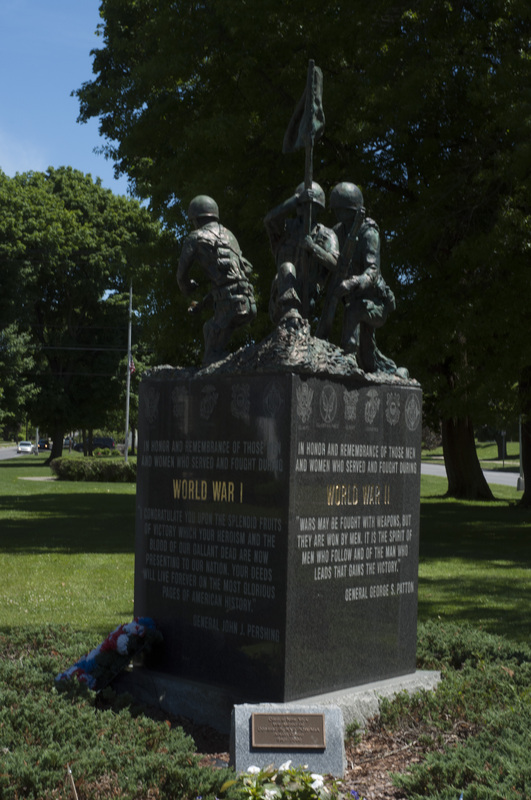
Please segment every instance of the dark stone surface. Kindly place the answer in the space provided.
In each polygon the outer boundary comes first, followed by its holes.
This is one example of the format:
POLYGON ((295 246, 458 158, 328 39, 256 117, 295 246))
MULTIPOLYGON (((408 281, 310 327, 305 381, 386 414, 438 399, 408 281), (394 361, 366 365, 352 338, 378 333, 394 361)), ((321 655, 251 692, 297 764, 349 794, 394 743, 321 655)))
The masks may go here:
POLYGON ((163 369, 144 379, 141 386, 140 439, 138 467, 135 614, 154 616, 165 637, 164 655, 151 666, 162 672, 224 687, 240 701, 288 701, 415 671, 421 426, 421 391, 415 382, 361 382, 359 376, 310 377, 286 372, 248 375, 207 374, 195 378, 190 372, 163 369))

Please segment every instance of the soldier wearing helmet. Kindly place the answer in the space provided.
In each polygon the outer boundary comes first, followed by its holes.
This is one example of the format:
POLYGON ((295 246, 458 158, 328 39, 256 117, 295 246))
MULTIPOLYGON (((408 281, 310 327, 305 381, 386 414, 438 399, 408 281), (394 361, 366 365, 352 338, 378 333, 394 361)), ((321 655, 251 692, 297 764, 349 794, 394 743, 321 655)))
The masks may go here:
POLYGON ((339 262, 343 264, 344 274, 338 274, 339 280, 335 288, 336 297, 343 298, 344 306, 341 347, 345 352, 355 354, 362 369, 367 372, 383 371, 396 372, 397 368, 393 361, 384 356, 376 347, 375 330, 383 326, 390 312, 395 309, 395 297, 383 279, 380 269, 380 240, 379 229, 375 221, 364 216, 362 191, 354 184, 347 181, 336 185, 331 192, 330 204, 338 221, 334 228, 338 238, 341 254, 339 262))
POLYGON ((294 194, 267 214, 264 221, 277 267, 277 273, 272 284, 269 308, 271 319, 277 325, 282 319, 295 326, 301 324, 301 311, 306 282, 310 314, 331 270, 335 268, 339 250, 336 233, 317 222, 317 215, 325 206, 325 195, 319 184, 312 182, 312 189, 305 189, 304 184, 298 186, 294 194), (305 225, 309 215, 309 226, 305 225))
POLYGON ((253 289, 250 279, 252 266, 243 256, 235 236, 219 222, 219 210, 215 201, 207 195, 199 195, 191 201, 188 211, 188 216, 195 228, 186 238, 181 252, 177 273, 178 284, 184 295, 189 296, 199 285, 189 277, 190 268, 196 263, 201 267, 211 283, 211 290, 200 303, 192 303, 188 311, 197 312, 208 306, 214 306, 214 316, 206 322, 203 329, 205 344, 203 364, 208 364, 219 360, 227 355, 227 346, 234 330, 253 321, 257 312, 253 289))

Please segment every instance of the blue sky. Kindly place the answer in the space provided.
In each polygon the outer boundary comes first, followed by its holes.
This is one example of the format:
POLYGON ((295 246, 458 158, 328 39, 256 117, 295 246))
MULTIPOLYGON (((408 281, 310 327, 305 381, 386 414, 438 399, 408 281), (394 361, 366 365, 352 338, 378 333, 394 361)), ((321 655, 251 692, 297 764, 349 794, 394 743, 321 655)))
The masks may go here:
POLYGON ((97 119, 83 125, 76 122, 79 111, 78 100, 69 94, 92 76, 91 49, 101 47, 102 40, 95 33, 99 21, 99 0, 0 0, 0 168, 9 176, 30 170, 43 171, 49 166, 71 166, 101 179, 103 185, 118 194, 127 194, 126 179, 114 180, 112 163, 93 151, 104 143, 98 133, 97 119))

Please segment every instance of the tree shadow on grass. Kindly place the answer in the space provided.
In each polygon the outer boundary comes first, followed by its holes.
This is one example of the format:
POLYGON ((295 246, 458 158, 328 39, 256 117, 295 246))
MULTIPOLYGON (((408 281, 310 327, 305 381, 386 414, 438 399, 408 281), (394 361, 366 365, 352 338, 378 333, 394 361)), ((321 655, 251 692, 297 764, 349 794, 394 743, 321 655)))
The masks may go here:
POLYGON ((0 497, 1 530, 0 547, 4 553, 19 554, 39 553, 52 551, 60 553, 133 553, 135 538, 135 495, 108 494, 96 493, 92 494, 82 493, 54 494, 42 493, 17 498, 11 497, 0 497))
POLYGON ((531 531, 529 511, 517 506, 452 503, 447 502, 428 502, 421 506, 420 541, 419 620, 437 619, 466 621, 489 632, 520 640, 529 638, 527 620, 531 614, 531 572, 521 573, 531 566, 531 531), (423 565, 427 568, 428 576, 422 577, 423 565), (462 569, 456 565, 462 561, 462 569))
POLYGON ((518 565, 531 564, 531 529, 529 511, 517 505, 511 506, 502 503, 494 505, 444 502, 432 502, 421 505, 420 530, 420 560, 452 558, 461 558, 480 561, 496 560, 511 561, 518 565))
POLYGON ((515 578, 508 581, 506 569, 500 568, 500 574, 498 578, 492 575, 476 575, 468 579, 451 577, 441 578, 421 578, 419 582, 419 592, 418 615, 420 621, 438 619, 449 621, 467 622, 490 633, 501 635, 514 640, 529 641, 528 621, 531 614, 531 596, 529 580, 522 578, 515 578))

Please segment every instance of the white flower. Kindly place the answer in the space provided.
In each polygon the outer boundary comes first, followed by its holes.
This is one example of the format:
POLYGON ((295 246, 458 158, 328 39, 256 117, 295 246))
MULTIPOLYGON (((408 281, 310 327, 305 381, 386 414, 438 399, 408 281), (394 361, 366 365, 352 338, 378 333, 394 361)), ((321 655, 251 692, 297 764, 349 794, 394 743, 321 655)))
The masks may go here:
POLYGON ((260 772, 260 768, 256 766, 250 766, 249 768, 248 766, 247 773, 250 774, 257 774, 260 772))
POLYGON ((281 796, 280 790, 279 789, 275 787, 274 789, 269 789, 265 788, 264 791, 264 800, 275 800, 281 796))
POLYGON ((287 771, 290 767, 292 762, 292 760, 289 760, 280 765, 280 766, 278 769, 279 772, 287 771))
POLYGON ((316 791, 320 789, 324 786, 324 779, 322 775, 318 774, 311 774, 311 779, 312 777, 313 781, 311 785, 311 788, 316 791))

